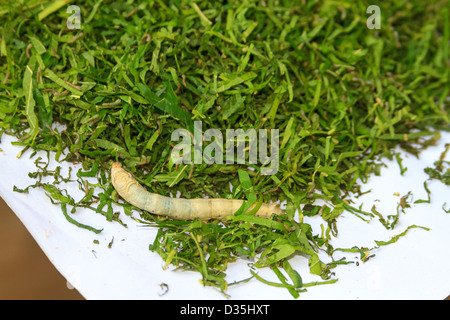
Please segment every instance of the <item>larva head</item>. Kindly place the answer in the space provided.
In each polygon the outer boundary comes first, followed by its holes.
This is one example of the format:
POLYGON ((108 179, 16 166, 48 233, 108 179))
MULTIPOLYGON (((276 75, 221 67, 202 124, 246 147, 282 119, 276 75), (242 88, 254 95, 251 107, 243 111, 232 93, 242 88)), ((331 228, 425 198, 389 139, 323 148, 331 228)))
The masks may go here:
POLYGON ((132 179, 134 179, 132 175, 127 171, 122 168, 122 164, 119 162, 115 162, 112 164, 111 171, 111 175, 112 181, 115 186, 119 185, 120 180, 121 181, 126 181, 131 178, 132 179))
POLYGON ((117 174, 122 168, 122 164, 118 162, 114 162, 112 165, 111 170, 111 174, 113 180, 117 174))
POLYGON ((137 184, 136 180, 134 179, 133 175, 123 168, 122 169, 122 164, 118 162, 113 163, 113 164, 111 168, 111 180, 114 187, 119 194, 123 197, 127 199, 128 197, 127 195, 129 191, 130 186, 133 184, 137 184))

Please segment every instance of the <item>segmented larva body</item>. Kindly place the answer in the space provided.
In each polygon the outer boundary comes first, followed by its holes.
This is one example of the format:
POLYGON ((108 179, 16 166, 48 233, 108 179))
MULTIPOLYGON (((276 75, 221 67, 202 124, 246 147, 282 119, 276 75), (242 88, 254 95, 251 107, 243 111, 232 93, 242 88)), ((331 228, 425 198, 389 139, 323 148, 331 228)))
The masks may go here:
MULTIPOLYGON (((149 192, 141 185, 137 182, 133 175, 121 167, 121 163, 116 162, 112 165, 111 174, 112 184, 120 196, 126 201, 136 207, 154 214, 168 217, 180 220, 192 220, 196 218, 205 221, 213 219, 226 220, 226 216, 233 215, 241 206, 244 200, 232 199, 194 199, 172 198, 149 192)), ((285 213, 275 204, 269 204, 263 203, 254 215, 259 217, 268 218, 273 214, 278 215, 285 213)), ((256 205, 254 204, 250 209, 256 205)))

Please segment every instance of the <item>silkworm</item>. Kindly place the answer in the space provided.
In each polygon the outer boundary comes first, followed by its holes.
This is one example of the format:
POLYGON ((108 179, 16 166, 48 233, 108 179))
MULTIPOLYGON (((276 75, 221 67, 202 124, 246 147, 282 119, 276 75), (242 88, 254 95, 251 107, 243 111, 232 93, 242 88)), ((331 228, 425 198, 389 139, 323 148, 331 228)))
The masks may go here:
MULTIPOLYGON (((112 164, 111 173, 111 180, 114 187, 117 192, 125 201, 138 208, 160 216, 165 216, 179 220, 192 220, 196 218, 200 220, 206 221, 214 219, 225 221, 227 216, 233 215, 243 204, 243 200, 237 199, 224 199, 220 198, 210 199, 194 199, 172 198, 149 192, 138 182, 133 175, 123 168, 121 163, 116 162, 112 164)), ((276 204, 271 204, 263 203, 254 215, 258 217, 269 218, 272 214, 279 215, 284 213, 282 209, 276 204)), ((253 204, 248 210, 252 210, 257 204, 253 204)))

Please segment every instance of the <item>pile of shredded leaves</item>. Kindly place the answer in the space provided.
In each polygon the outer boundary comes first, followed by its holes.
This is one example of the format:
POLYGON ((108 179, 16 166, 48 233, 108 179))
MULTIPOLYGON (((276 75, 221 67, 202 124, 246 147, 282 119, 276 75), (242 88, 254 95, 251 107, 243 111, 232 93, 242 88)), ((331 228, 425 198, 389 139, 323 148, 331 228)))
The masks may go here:
MULTIPOLYGON (((67 1, 30 0, 26 1, 1 1, 0 9, 0 133, 16 136, 16 144, 33 153, 43 151, 58 162, 81 163, 83 167, 75 176, 63 177, 59 168, 48 168, 48 159, 36 158, 37 171, 29 174, 37 183, 17 192, 29 192, 34 188, 43 188, 52 202, 60 207, 69 222, 97 233, 102 230, 76 222, 76 208, 88 208, 114 223, 123 223, 120 215, 138 213, 140 222, 159 229, 150 250, 158 252, 167 265, 200 272, 203 285, 213 286, 225 293, 231 282, 225 277, 228 264, 239 259, 249 259, 251 276, 270 285, 285 287, 295 298, 310 285, 335 282, 331 270, 339 264, 350 263, 344 259, 335 260, 331 239, 337 235, 336 221, 345 210, 367 221, 377 217, 388 228, 394 228, 397 216, 388 222, 375 210, 366 213, 346 199, 362 193, 361 187, 371 175, 379 174, 384 159, 396 159, 401 164, 397 146, 414 155, 439 141, 441 130, 449 130, 449 66, 450 15, 447 1, 379 2, 380 28, 368 28, 368 1, 265 0, 217 1, 172 0, 129 1, 89 0, 78 3, 67 1), (170 157, 174 144, 170 137, 177 128, 191 129, 194 121, 202 121, 203 129, 280 129, 279 168, 275 175, 261 175, 261 164, 174 164, 170 157), (264 219, 243 211, 223 223, 164 219, 139 210, 124 202, 116 193, 110 182, 109 172, 113 161, 121 161, 149 191, 167 196, 178 193, 185 198, 216 197, 245 200, 249 203, 279 201, 285 204, 286 215, 264 219), (326 228, 321 235, 315 235, 307 221, 311 216, 321 216, 326 228), (69 181, 78 181, 84 197, 76 200, 63 186, 69 181), (309 270, 296 270, 290 259, 298 254, 309 260, 309 270), (258 274, 258 268, 271 267, 280 282, 267 281, 258 274), (303 283, 301 272, 310 272, 322 278, 316 283, 303 283), (318 252, 327 252, 332 262, 323 262, 318 252), (74 16, 68 6, 77 5, 80 15, 74 16), (43 177, 54 176, 54 182, 44 182, 43 177), (79 29, 67 22, 79 21, 79 29), (86 179, 98 177, 98 184, 86 179)), ((433 168, 426 168, 430 178, 449 184, 448 162, 442 157, 433 168)), ((369 248, 352 247, 345 250, 359 253, 366 260, 369 248)), ((402 198, 400 210, 408 206, 408 198, 402 198)))

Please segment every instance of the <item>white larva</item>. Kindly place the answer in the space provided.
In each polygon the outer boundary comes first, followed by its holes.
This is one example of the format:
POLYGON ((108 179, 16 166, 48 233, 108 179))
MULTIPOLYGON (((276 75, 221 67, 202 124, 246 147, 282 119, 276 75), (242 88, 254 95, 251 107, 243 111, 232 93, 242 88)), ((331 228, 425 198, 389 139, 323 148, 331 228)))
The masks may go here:
MULTIPOLYGON (((196 218, 205 221, 216 219, 224 221, 227 216, 232 215, 242 206, 244 200, 234 199, 194 199, 172 198, 153 193, 148 192, 143 186, 138 183, 132 174, 125 170, 119 162, 115 162, 112 166, 111 171, 111 178, 113 186, 120 196, 127 202, 136 207, 154 214, 168 217, 180 220, 192 220, 196 218)), ((263 203, 255 214, 258 217, 269 218, 272 214, 279 215, 284 213, 278 205, 263 203)))

